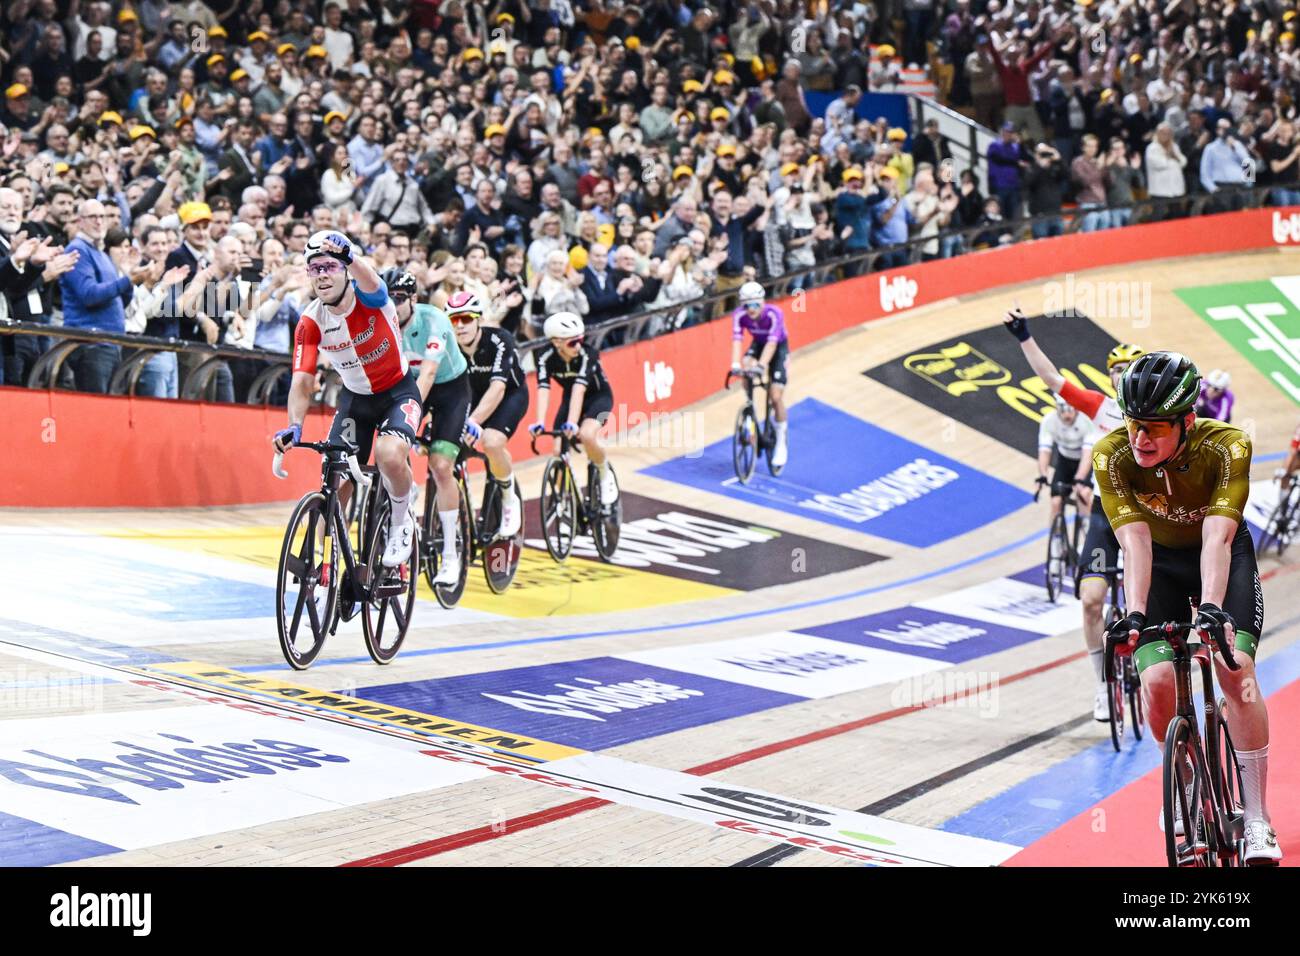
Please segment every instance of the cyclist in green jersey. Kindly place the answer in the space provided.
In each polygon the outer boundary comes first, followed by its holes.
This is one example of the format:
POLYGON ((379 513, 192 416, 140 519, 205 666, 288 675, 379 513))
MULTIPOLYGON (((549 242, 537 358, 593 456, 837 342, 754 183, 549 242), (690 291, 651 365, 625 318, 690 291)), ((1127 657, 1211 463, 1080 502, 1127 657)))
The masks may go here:
POLYGON ((1093 445, 1093 463, 1103 508, 1124 552, 1124 578, 1128 615, 1111 630, 1138 642, 1133 658, 1141 675, 1147 717, 1153 738, 1160 746, 1175 709, 1172 651, 1165 640, 1138 637, 1146 624, 1186 620, 1190 600, 1200 600, 1195 623, 1202 628, 1222 626, 1241 668, 1232 672, 1215 657, 1217 674, 1227 702, 1227 720, 1241 766, 1248 864, 1276 862, 1282 855, 1265 806, 1269 728, 1267 708, 1257 685, 1254 659, 1263 624, 1263 600, 1252 540, 1242 515, 1249 492, 1251 441, 1241 429, 1223 422, 1195 417, 1194 406, 1200 391, 1200 375, 1189 358, 1174 352, 1151 352, 1135 360, 1124 373, 1117 396, 1126 423, 1093 445))
POLYGON ((397 311, 403 339, 403 348, 415 373, 423 404, 422 412, 431 415, 433 440, 427 466, 436 486, 438 518, 442 528, 443 554, 434 584, 454 584, 459 579, 460 559, 456 551, 459 504, 459 493, 453 473, 470 408, 471 395, 466 360, 458 345, 452 325, 445 314, 434 306, 415 302, 419 286, 413 275, 394 268, 385 273, 384 278, 397 311))

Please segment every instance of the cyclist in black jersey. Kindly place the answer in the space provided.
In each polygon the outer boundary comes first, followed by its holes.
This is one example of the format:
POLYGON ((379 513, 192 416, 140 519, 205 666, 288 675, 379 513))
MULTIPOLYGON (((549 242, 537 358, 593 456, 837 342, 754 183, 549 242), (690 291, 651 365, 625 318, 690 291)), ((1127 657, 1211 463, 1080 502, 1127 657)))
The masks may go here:
POLYGON ((466 435, 471 443, 480 439, 489 463, 490 478, 499 485, 503 504, 499 535, 505 538, 515 535, 520 527, 522 505, 514 490, 512 459, 506 446, 528 409, 529 397, 514 338, 505 329, 482 326, 483 304, 477 294, 461 292, 448 300, 447 312, 461 350, 467 358, 472 410, 465 426, 466 435))
POLYGON ((613 410, 613 392, 601 366, 597 351, 583 341, 585 326, 580 316, 570 312, 562 312, 551 316, 544 323, 544 333, 551 343, 539 353, 537 361, 538 406, 536 423, 528 428, 532 435, 544 430, 552 383, 561 388, 561 397, 552 428, 579 436, 590 461, 598 467, 601 477, 601 498, 607 506, 618 498, 618 486, 608 466, 606 452, 599 439, 599 431, 613 410))

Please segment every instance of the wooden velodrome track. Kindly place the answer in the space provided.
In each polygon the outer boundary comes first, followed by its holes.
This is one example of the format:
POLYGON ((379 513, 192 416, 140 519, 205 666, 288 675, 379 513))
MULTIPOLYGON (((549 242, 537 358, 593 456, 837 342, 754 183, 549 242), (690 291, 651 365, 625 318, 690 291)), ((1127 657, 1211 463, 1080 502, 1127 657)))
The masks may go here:
MULTIPOLYGON (((641 469, 681 455, 681 447, 623 447, 614 451, 623 490, 733 520, 884 556, 876 563, 754 590, 690 588, 664 596, 652 591, 664 578, 574 587, 553 568, 545 554, 528 554, 526 564, 549 581, 506 616, 475 615, 495 607, 473 571, 471 593, 455 615, 422 603, 401 655, 386 669, 365 660, 356 621, 331 639, 316 667, 295 676, 284 667, 275 639, 273 606, 204 623, 162 616, 128 636, 111 615, 80 606, 79 581, 56 556, 62 544, 92 551, 115 569, 123 608, 136 618, 150 618, 149 580, 132 582, 133 563, 173 555, 178 571, 205 575, 189 562, 211 560, 244 570, 216 576, 216 586, 270 585, 288 504, 212 510, 55 512, 0 510, 0 531, 8 557, 22 562, 36 540, 46 542, 26 574, 59 582, 56 598, 10 597, 21 608, 0 636, 0 670, 14 687, 93 685, 94 697, 28 699, 9 690, 0 728, 4 759, 36 751, 70 757, 81 732, 119 720, 204 728, 198 743, 256 735, 226 720, 310 726, 314 717, 255 716, 215 690, 205 703, 176 686, 128 683, 103 653, 83 653, 72 633, 105 642, 369 699, 366 688, 609 657, 814 627, 920 602, 1041 564, 1046 505, 1023 505, 973 531, 921 548, 640 473, 641 469), (10 721, 51 729, 55 741, 3 734, 10 721), (37 625, 64 634, 62 644, 41 641, 37 625)), ((996 683, 996 707, 913 706, 904 680, 766 707, 648 734, 600 752, 635 765, 701 774, 723 791, 748 788, 933 829, 1107 740, 1106 726, 1090 720, 1091 676, 1074 612, 1069 629, 960 663, 961 671, 996 683)), ((761 862, 792 866, 859 865, 856 859, 827 852, 800 852, 753 832, 712 826, 660 809, 595 801, 589 794, 482 771, 462 780, 406 781, 406 790, 369 800, 349 777, 288 815, 240 816, 240 780, 164 793, 189 819, 177 828, 116 843, 74 814, 49 827, 86 836, 110 847, 50 857, 37 852, 45 831, 4 820, 25 813, 0 798, 0 863, 71 862, 112 865, 726 865, 761 862)), ((861 374, 867 368, 995 323, 1014 299, 1031 315, 1043 311, 1044 285, 1033 283, 910 311, 842 334, 792 355, 790 401, 816 399, 1024 491, 1036 473, 1030 456, 861 374)), ((1238 397, 1236 421, 1252 420, 1257 456, 1283 449, 1297 419, 1294 406, 1172 292, 1176 287, 1256 280, 1300 271, 1282 252, 1271 251, 1092 271, 1079 280, 1151 283, 1151 325, 1095 314, 1096 324, 1119 340, 1184 350, 1201 365, 1230 370, 1238 397)), ((1261 560, 1268 621, 1261 662, 1291 646, 1300 634, 1291 554, 1261 560)), ((722 394, 689 410, 709 443, 728 436, 740 398, 722 394)), ((415 754, 430 745, 389 738, 374 759, 377 768, 454 764, 415 754)), ((1155 822, 1158 792, 1136 809, 1149 840, 1132 863, 1163 863, 1155 822)), ((1287 728, 1275 717, 1271 804, 1298 803, 1277 751, 1287 728)), ((1157 760, 1149 739, 1135 745, 1130 736, 1116 761, 1157 760)), ((793 432, 792 459, 837 436, 793 432)), ((541 464, 532 461, 518 471, 527 498, 536 496, 541 464)), ((435 695, 409 708, 465 721, 435 695)), ((84 800, 86 821, 121 808, 109 800, 84 800)), ((1280 829, 1284 848, 1300 856, 1299 831, 1280 829)), ((360 728, 334 726, 338 740, 376 736, 360 728)), ((1270 476, 1275 462, 1255 462, 1254 478, 1270 476)), ((1063 865, 1093 861, 1095 854, 1049 860, 1063 865)), ((842 447, 844 456, 870 455, 870 448, 842 447)))

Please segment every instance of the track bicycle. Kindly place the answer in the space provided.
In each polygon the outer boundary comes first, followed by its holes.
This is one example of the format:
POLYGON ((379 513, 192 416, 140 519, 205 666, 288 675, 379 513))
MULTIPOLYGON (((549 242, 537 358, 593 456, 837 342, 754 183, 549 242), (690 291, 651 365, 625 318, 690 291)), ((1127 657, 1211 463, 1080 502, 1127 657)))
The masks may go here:
POLYGON ((762 372, 757 367, 737 372, 729 369, 724 384, 724 389, 729 389, 732 378, 738 378, 742 381, 746 398, 745 403, 738 412, 732 438, 733 464, 737 478, 743 484, 748 483, 754 472, 759 454, 766 458, 769 472, 774 476, 778 476, 785 466, 774 466, 772 462, 776 447, 776 428, 771 408, 769 383, 762 380, 762 372), (756 387, 765 390, 763 422, 760 427, 754 404, 754 391, 756 387))
MULTIPOLYGON (((1078 501, 1073 483, 1059 482, 1050 482, 1053 496, 1060 496, 1062 502, 1060 512, 1054 517, 1049 531, 1047 556, 1045 564, 1045 581, 1049 601, 1055 602, 1064 591, 1063 584, 1067 577, 1076 578, 1080 562, 1079 558, 1083 523, 1080 519, 1078 501), (1069 521, 1073 510, 1073 522, 1069 521)), ((1036 503, 1042 491, 1049 483, 1047 479, 1041 477, 1035 482, 1038 486, 1033 496, 1036 503)))
MULTIPOLYGON (((611 504, 604 503, 601 496, 600 469, 588 459, 586 488, 580 493, 570 458, 573 451, 581 446, 580 437, 570 437, 559 430, 544 430, 532 436, 531 444, 534 454, 538 454, 537 439, 543 436, 553 437, 558 443, 558 449, 547 462, 542 481, 540 508, 543 535, 549 555, 557 562, 564 562, 571 552, 575 538, 578 534, 589 534, 592 538, 598 555, 604 561, 609 562, 617 550, 622 520, 622 495, 611 504)), ((606 463, 617 486, 617 476, 611 463, 606 463)))

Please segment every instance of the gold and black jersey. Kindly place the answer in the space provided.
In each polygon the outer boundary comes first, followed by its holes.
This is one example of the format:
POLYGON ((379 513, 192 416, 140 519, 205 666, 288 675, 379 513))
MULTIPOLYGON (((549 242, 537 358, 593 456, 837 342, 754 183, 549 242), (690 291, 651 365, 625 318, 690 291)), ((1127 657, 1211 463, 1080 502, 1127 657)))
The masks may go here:
POLYGON ((1093 466, 1105 513, 1113 529, 1141 520, 1150 527, 1153 542, 1174 549, 1200 548, 1202 524, 1206 516, 1219 515, 1241 522, 1248 496, 1252 448, 1250 439, 1240 428, 1215 420, 1197 419, 1191 428, 1187 445, 1180 456, 1163 468, 1139 468, 1126 431, 1120 428, 1110 433, 1093 447, 1093 466))

